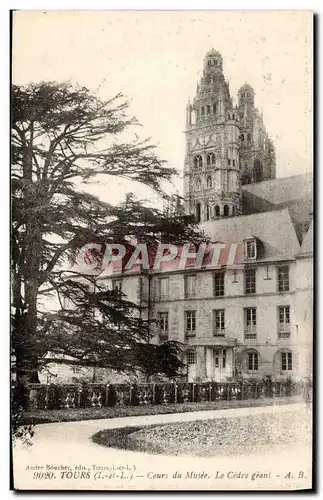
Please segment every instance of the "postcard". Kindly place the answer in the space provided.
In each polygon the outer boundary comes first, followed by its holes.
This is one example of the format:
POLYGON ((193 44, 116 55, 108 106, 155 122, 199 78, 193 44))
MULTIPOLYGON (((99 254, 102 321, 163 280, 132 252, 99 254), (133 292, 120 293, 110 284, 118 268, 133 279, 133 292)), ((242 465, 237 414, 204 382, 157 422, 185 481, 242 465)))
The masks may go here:
POLYGON ((12 13, 11 182, 12 217, 11 226, 11 413, 13 490, 135 491, 155 490, 274 491, 313 489, 312 424, 313 388, 313 13, 309 11, 124 11, 20 10, 12 13))

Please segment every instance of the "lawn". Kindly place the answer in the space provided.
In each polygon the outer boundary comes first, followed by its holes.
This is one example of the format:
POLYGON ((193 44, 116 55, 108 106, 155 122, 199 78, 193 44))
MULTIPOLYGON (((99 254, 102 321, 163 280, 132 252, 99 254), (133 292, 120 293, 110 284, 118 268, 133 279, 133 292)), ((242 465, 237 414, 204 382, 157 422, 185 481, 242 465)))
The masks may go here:
POLYGON ((291 403, 300 401, 300 397, 281 397, 283 398, 269 399, 252 399, 240 401, 222 401, 214 402, 184 403, 157 405, 133 406, 104 407, 100 408, 84 408, 70 409, 48 410, 40 410, 24 411, 22 424, 36 424, 56 422, 61 422, 117 418, 131 416, 177 413, 190 412, 208 410, 245 407, 264 406, 270 406, 274 403, 278 405, 291 403))
POLYGON ((211 420, 187 422, 163 425, 157 425, 141 428, 127 428, 102 431, 93 436, 93 441, 104 446, 123 448, 147 453, 186 456, 210 456, 248 454, 263 454, 276 448, 278 452, 282 447, 304 445, 310 445, 311 435, 311 418, 309 410, 295 411, 270 414, 250 415, 242 417, 215 419, 211 420))

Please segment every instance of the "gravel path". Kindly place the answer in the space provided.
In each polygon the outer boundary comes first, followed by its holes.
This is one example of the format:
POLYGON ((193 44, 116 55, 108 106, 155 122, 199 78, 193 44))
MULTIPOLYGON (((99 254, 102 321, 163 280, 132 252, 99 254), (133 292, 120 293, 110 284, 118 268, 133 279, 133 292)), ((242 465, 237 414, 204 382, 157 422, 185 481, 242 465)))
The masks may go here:
POLYGON ((265 414, 269 415, 280 414, 287 412, 304 412, 304 404, 293 404, 258 408, 244 408, 176 414, 160 415, 64 423, 43 424, 36 426, 34 444, 29 449, 23 449, 18 444, 14 449, 14 465, 15 487, 19 489, 111 490, 180 489, 186 490, 195 489, 254 489, 309 488, 311 484, 311 449, 302 445, 269 452, 261 457, 255 455, 208 457, 196 457, 192 462, 192 457, 186 456, 177 457, 165 455, 152 455, 125 450, 104 447, 93 442, 91 436, 105 429, 116 429, 121 427, 159 425, 180 422, 193 422, 199 420, 216 420, 265 414), (132 476, 127 475, 124 480, 117 476, 103 477, 99 480, 94 478, 93 469, 95 465, 114 468, 120 465, 129 467, 133 472, 132 476), (73 473, 71 478, 57 471, 49 481, 44 478, 34 479, 34 472, 30 467, 65 467, 73 473), (82 480, 73 476, 84 467, 89 473, 89 477, 82 480), (238 471, 249 474, 248 478, 233 477, 238 471), (192 477, 191 472, 198 474, 205 473, 207 477, 203 479, 192 477), (260 477, 261 474, 270 474, 268 478, 260 477), (183 475, 181 479, 176 476, 176 472, 183 475), (165 477, 154 477, 163 473, 165 477), (252 479, 252 474, 259 476, 252 479), (189 477, 185 479, 187 472, 189 477))

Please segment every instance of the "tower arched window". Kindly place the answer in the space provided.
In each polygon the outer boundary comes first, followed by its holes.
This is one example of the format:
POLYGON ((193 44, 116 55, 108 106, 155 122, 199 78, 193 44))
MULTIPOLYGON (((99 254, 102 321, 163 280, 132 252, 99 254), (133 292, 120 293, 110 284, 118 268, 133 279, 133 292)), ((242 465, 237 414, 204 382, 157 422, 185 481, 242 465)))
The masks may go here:
POLYGON ((216 164, 215 163, 215 154, 213 153, 209 153, 207 156, 207 164, 208 166, 216 164))
POLYGON ((211 188, 212 186, 212 180, 211 176, 208 176, 207 179, 207 188, 211 188))
POLYGON ((196 205, 196 218, 197 222, 200 222, 201 220, 201 205, 202 204, 198 203, 196 205))
POLYGON ((196 181, 196 189, 199 190, 201 189, 201 180, 198 178, 196 181))
POLYGON ((228 205, 224 205, 223 210, 223 215, 225 216, 229 216, 229 207, 228 205))
POLYGON ((220 209, 219 205, 215 205, 214 210, 215 216, 218 217, 220 216, 220 209))
POLYGON ((209 205, 206 205, 206 220, 208 221, 210 218, 210 209, 209 205))
POLYGON ((201 118, 203 118, 205 114, 205 109, 203 105, 201 108, 201 118))
POLYGON ((214 103, 213 106, 213 114, 216 115, 217 113, 218 108, 217 103, 214 103))
POLYGON ((211 113, 211 109, 210 105, 207 105, 206 109, 207 111, 207 112, 208 117, 211 113))
POLYGON ((203 162, 202 156, 201 155, 197 155, 196 157, 195 155, 194 162, 194 167, 197 168, 202 168, 203 162))

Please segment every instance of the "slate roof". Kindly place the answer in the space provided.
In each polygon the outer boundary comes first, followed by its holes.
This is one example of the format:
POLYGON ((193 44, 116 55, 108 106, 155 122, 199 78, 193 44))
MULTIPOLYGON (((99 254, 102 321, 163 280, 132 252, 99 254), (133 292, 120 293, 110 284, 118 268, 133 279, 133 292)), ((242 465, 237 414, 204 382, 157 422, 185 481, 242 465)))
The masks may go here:
POLYGON ((222 241, 225 243, 235 243, 240 244, 246 239, 256 237, 263 243, 263 250, 261 259, 257 259, 257 262, 262 261, 289 260, 294 258, 296 254, 300 252, 300 246, 288 208, 280 210, 258 213, 242 216, 232 217, 204 222, 200 226, 211 239, 213 241, 222 241))

